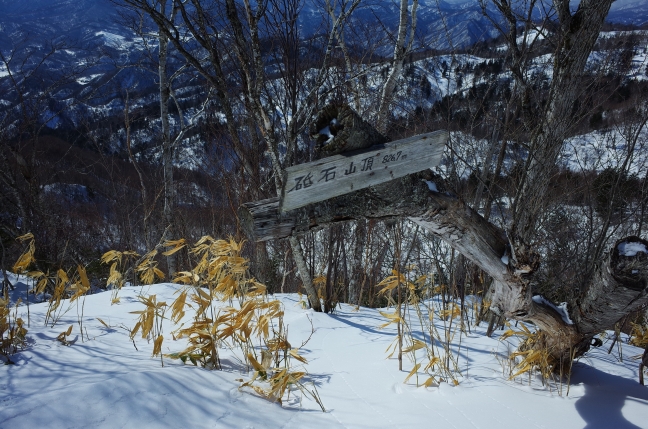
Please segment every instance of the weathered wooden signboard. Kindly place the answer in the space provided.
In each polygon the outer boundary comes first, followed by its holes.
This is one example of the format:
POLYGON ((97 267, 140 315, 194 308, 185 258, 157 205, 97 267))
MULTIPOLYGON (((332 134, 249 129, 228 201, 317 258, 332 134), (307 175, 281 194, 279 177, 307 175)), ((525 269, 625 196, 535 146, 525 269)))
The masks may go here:
POLYGON ((287 168, 284 174, 284 185, 281 196, 280 211, 285 212, 301 207, 401 177, 433 167, 439 164, 448 136, 448 131, 437 131, 370 147, 361 151, 349 152, 329 157, 316 161, 287 168))

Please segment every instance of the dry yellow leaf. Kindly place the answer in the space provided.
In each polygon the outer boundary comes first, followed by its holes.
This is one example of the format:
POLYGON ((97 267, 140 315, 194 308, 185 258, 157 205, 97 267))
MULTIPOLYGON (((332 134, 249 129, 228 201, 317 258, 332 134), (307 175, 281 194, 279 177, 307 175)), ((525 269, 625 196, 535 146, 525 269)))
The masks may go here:
POLYGON ((418 369, 422 366, 421 365, 420 363, 417 363, 407 376, 403 382, 403 383, 407 383, 410 378, 417 373, 418 369))
POLYGON ((180 239, 178 240, 168 240, 163 243, 164 248, 165 247, 172 247, 171 249, 166 251, 162 253, 164 256, 168 256, 172 255, 180 250, 186 246, 186 242, 185 239, 180 239))
POLYGON ((428 371, 430 369, 435 365, 439 363, 440 363, 440 361, 439 357, 436 357, 436 356, 431 359, 430 360, 424 369, 424 371, 428 371))
POLYGON ((154 344, 154 346, 152 355, 155 356, 159 355, 161 353, 161 349, 163 340, 164 339, 162 335, 160 335, 155 339, 154 344))
POLYGON ((424 348, 426 348, 426 344, 424 342, 415 339, 410 347, 408 347, 402 350, 403 353, 407 353, 415 351, 424 348))
POLYGON ((16 240, 18 240, 22 242, 29 240, 33 240, 34 238, 33 234, 30 232, 16 238, 16 240))
POLYGON ((421 385, 424 387, 429 387, 433 385, 435 380, 434 381, 434 377, 430 377, 421 385))
POLYGON ((307 363, 307 360, 302 356, 297 353, 298 351, 298 349, 291 349, 289 352, 289 353, 292 357, 305 364, 307 363))

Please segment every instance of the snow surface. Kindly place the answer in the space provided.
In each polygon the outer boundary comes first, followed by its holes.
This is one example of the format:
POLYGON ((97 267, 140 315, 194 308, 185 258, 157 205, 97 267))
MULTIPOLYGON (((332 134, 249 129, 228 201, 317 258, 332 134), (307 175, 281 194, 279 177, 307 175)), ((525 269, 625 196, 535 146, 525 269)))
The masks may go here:
POLYGON ((126 39, 124 36, 112 33, 105 31, 99 31, 95 32, 95 36, 100 37, 104 39, 106 45, 115 48, 125 47, 125 46, 130 46, 130 43, 127 44, 126 39))
POLYGON ((620 242, 617 247, 619 252, 619 255, 624 256, 630 257, 635 256, 638 252, 642 252, 648 255, 648 250, 644 244, 639 242, 620 242))
POLYGON ((103 74, 91 74, 91 75, 78 78, 76 81, 81 85, 86 85, 90 83, 90 82, 94 80, 98 77, 103 76, 103 74))
MULTIPOLYGON (((42 326, 46 304, 31 304, 30 309, 29 348, 13 357, 16 364, 0 367, 0 428, 204 428, 419 428, 426 427, 499 429, 504 428, 645 428, 648 412, 648 389, 637 384, 637 361, 630 358, 641 353, 640 349, 622 343, 624 361, 618 361, 618 353, 607 354, 606 346, 591 351, 574 366, 569 394, 558 395, 555 386, 551 391, 534 377, 523 376, 511 381, 503 373, 507 354, 516 344, 484 336, 486 326, 474 327, 452 346, 459 355, 458 365, 462 373, 458 386, 442 383, 437 387, 416 387, 414 376, 406 385, 402 382, 414 364, 408 359, 403 360, 403 371, 399 371, 397 359, 386 359, 385 349, 395 339, 395 328, 377 329, 385 320, 376 309, 359 308, 344 305, 332 316, 303 309, 296 294, 277 295, 284 305, 290 343, 299 344, 311 334, 311 321, 316 331, 300 352, 309 362, 306 367, 327 411, 323 414, 315 403, 292 394, 281 406, 239 389, 237 380, 250 377, 229 350, 221 350, 224 371, 212 371, 166 359, 162 368, 159 358, 151 358, 152 345, 137 337, 135 350, 125 328, 135 325, 136 315, 128 313, 143 308, 136 298, 138 293, 157 294, 158 300, 173 301, 178 285, 160 284, 146 287, 125 287, 120 293, 122 303, 110 306, 110 292, 88 296, 85 301, 84 324, 90 339, 81 340, 74 306, 54 328, 42 326), (63 346, 54 338, 73 324, 72 345, 63 346), (104 320, 110 327, 101 324, 97 318, 104 320)), ((184 341, 171 341, 170 326, 165 326, 164 353, 184 349, 184 341)), ((26 321, 27 308, 23 306, 18 311, 26 321)), ((438 329, 442 330, 444 321, 435 319, 438 329)))
POLYGON ((607 132, 595 131, 585 134, 572 137, 566 141, 561 154, 563 166, 573 171, 587 171, 592 170, 601 171, 607 168, 613 168, 623 164, 625 158, 629 156, 629 162, 628 171, 633 174, 644 174, 648 165, 648 148, 647 144, 648 130, 644 127, 640 133, 633 151, 628 154, 632 142, 618 128, 607 132))

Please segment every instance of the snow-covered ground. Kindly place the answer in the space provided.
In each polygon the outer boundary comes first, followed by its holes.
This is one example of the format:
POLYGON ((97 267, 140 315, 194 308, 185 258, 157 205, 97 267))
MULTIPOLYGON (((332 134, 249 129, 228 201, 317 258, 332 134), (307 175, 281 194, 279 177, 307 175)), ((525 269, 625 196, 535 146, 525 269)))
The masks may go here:
MULTIPOLYGON (((458 387, 445 383, 432 387, 416 387, 415 377, 402 383, 414 364, 405 358, 400 372, 396 358, 387 359, 385 350, 395 339, 395 328, 377 329, 386 320, 377 310, 344 305, 333 315, 319 314, 303 308, 296 294, 276 296, 283 304, 291 344, 299 344, 311 334, 311 319, 315 332, 300 352, 308 361, 309 380, 315 383, 326 411, 322 412, 316 403, 293 392, 281 405, 262 399, 248 389, 239 390, 240 380, 251 378, 231 351, 221 350, 223 371, 208 370, 165 358, 163 368, 159 358, 151 358, 153 344, 136 337, 135 348, 126 330, 135 324, 136 315, 129 313, 143 308, 137 297, 139 293, 156 294, 159 301, 171 302, 178 287, 172 283, 142 287, 126 287, 120 293, 121 303, 111 306, 110 291, 89 296, 85 299, 83 325, 88 338, 81 339, 77 322, 77 307, 73 306, 54 328, 43 326, 46 304, 30 304, 29 347, 12 358, 17 364, 0 367, 0 428, 203 428, 411 428, 418 427, 471 428, 646 428, 648 413, 648 388, 637 383, 638 360, 631 359, 642 351, 621 341, 622 362, 618 347, 608 355, 609 338, 602 347, 592 350, 574 366, 569 393, 558 394, 557 386, 545 387, 534 376, 508 380, 505 355, 513 344, 484 336, 486 326, 474 327, 453 345, 461 374, 458 387), (62 344, 55 338, 72 324, 73 328, 69 347, 62 344)), ((164 353, 184 349, 184 340, 171 341, 170 326, 165 326, 164 353)), ((27 321, 27 306, 21 306, 18 311, 27 321)), ((443 321, 437 320, 437 329, 443 331, 443 321)))
POLYGON ((615 168, 623 165, 627 157, 628 171, 632 174, 637 174, 641 177, 645 173, 648 163, 648 129, 642 126, 635 143, 632 136, 628 136, 632 130, 627 126, 628 130, 615 129, 604 132, 595 131, 585 134, 569 138, 565 144, 561 155, 563 167, 575 172, 584 171, 601 171, 607 168, 615 168))

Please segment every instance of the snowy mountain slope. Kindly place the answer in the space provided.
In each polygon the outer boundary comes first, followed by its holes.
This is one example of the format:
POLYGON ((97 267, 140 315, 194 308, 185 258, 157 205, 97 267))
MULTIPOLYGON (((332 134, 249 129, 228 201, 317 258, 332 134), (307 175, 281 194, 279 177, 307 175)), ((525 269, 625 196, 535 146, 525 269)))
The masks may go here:
MULTIPOLYGON (((404 358, 403 371, 398 371, 397 359, 386 359, 385 349, 395 339, 395 328, 376 329, 386 320, 377 310, 343 305, 333 316, 302 309, 297 295, 278 295, 284 307, 290 342, 298 345, 311 334, 311 319, 315 332, 300 352, 309 361, 306 367, 327 411, 323 414, 315 403, 292 392, 282 406, 263 400, 248 390, 240 391, 238 379, 249 379, 250 375, 231 352, 221 349, 224 371, 211 371, 165 359, 163 368, 159 359, 150 357, 152 345, 137 337, 134 348, 126 330, 135 324, 136 315, 128 313, 143 309, 136 297, 139 293, 156 294, 159 300, 173 301, 178 285, 160 284, 147 287, 127 287, 120 292, 122 303, 110 306, 110 292, 87 296, 84 308, 84 326, 90 339, 82 341, 79 336, 76 307, 70 310, 55 328, 43 327, 45 304, 32 304, 28 349, 15 356, 16 365, 0 366, 0 428, 23 428, 208 427, 215 428, 395 428, 436 427, 492 429, 506 427, 550 428, 554 427, 643 428, 648 410, 648 389, 637 384, 637 361, 631 358, 642 351, 621 342, 623 362, 617 349, 608 356, 609 338, 604 346, 591 351, 575 365, 568 395, 564 384, 561 397, 557 385, 543 387, 536 377, 508 380, 505 354, 515 345, 484 336, 485 326, 474 327, 452 346, 458 355, 459 385, 455 387, 443 382, 437 387, 417 387, 415 378, 402 382, 414 363, 404 358), (71 346, 61 345, 55 338, 72 324, 71 346)), ((171 341, 170 327, 165 325, 164 352, 177 351, 184 347, 182 341, 171 341)), ((444 322, 435 318, 437 330, 443 331, 444 322)), ((26 307, 22 306, 18 312, 26 319, 26 307)))
MULTIPOLYGON (((86 43, 99 44, 103 43, 96 38, 96 33, 103 31, 121 36, 131 33, 120 25, 116 6, 108 0, 27 0, 18 2, 13 0, 0 0, 0 40, 19 39, 27 36, 36 42, 51 40, 64 37, 86 43)), ((426 41, 438 47, 465 46, 494 35, 492 25, 483 15, 479 3, 474 0, 420 0, 419 5, 418 20, 419 32, 426 41)), ((613 3, 608 19, 609 22, 639 25, 648 22, 648 3, 642 0, 619 0, 613 3)), ((374 22, 377 18, 393 29, 397 24, 396 3, 374 0, 367 2, 363 2, 358 10, 358 19, 366 23, 374 22)), ((307 37, 319 28, 321 17, 321 6, 316 0, 309 0, 304 3, 300 17, 303 36, 307 37)))
POLYGON ((106 31, 123 32, 122 26, 115 22, 117 15, 115 5, 108 0, 28 0, 24 1, 0 0, 0 37, 9 38, 15 41, 25 38, 30 38, 34 43, 64 38, 74 39, 82 43, 90 41, 94 38, 97 31, 106 31))
MULTIPOLYGON (((22 55, 34 55, 34 62, 42 57, 43 48, 35 42, 79 36, 78 46, 70 46, 51 57, 36 78, 46 81, 73 69, 81 71, 47 98, 47 107, 42 109, 40 119, 51 128, 72 129, 84 125, 83 121, 99 125, 112 119, 123 123, 124 91, 128 89, 132 111, 156 112, 158 100, 154 74, 133 68, 117 70, 112 62, 116 59, 123 63, 128 59, 135 60, 143 46, 131 33, 117 22, 115 6, 107 0, 85 0, 80 2, 31 0, 27 3, 0 0, 0 37, 11 38, 10 44, 0 43, 0 49, 13 47, 20 38, 29 36, 28 49, 18 48, 22 55), (98 62, 85 70, 82 65, 90 63, 91 58, 98 62), (91 56, 97 54, 110 54, 112 58, 91 56)), ((429 109, 442 97, 454 94, 465 94, 471 87, 494 77, 490 74, 480 76, 470 71, 458 71, 459 67, 468 69, 501 59, 460 55, 442 55, 407 66, 413 73, 400 79, 394 115, 400 117, 411 115, 418 109, 429 109)), ((422 39, 432 44, 439 42, 439 34, 451 34, 454 46, 471 43, 492 34, 488 26, 480 24, 484 19, 475 2, 456 0, 440 3, 433 0, 425 0, 420 3, 418 23, 422 39), (439 21, 442 12, 445 20, 439 21)), ((154 131, 160 122, 152 119, 133 127, 136 157, 142 160, 155 162, 159 157, 154 147, 154 131)), ((394 3, 375 1, 362 3, 357 19, 369 22, 377 16, 390 25, 395 23, 394 3)), ((375 106, 384 77, 384 65, 374 64, 375 71, 368 72, 366 76, 371 85, 362 95, 364 106, 375 106)), ((200 101, 195 95, 203 93, 204 88, 194 82, 177 88, 181 101, 185 103, 185 120, 192 115, 200 101)), ((199 141, 186 141, 178 165, 196 170, 202 149, 199 141)), ((110 153, 123 153, 125 146, 123 129, 116 131, 103 128, 111 136, 100 136, 98 130, 93 137, 99 140, 106 138, 110 153)), ((16 93, 10 98, 9 79, 2 79, 8 72, 0 67, 0 112, 17 104, 16 93)), ((645 79, 646 62, 645 45, 637 51, 628 77, 645 79)), ((551 76, 550 54, 534 58, 532 72, 543 78, 551 76)), ((322 18, 314 2, 309 2, 304 8, 302 15, 305 22, 322 18)), ((625 13, 636 12, 645 7, 642 2, 618 1, 625 13)), ((502 80, 510 79, 510 73, 502 72, 496 78, 502 80)), ((20 61, 13 61, 12 66, 19 68, 20 61)), ((604 37, 611 37, 615 33, 609 32, 604 37)), ((304 28, 317 28, 304 24, 304 28)))
POLYGON ((642 25, 648 22, 648 4, 643 0, 618 0, 613 3, 608 16, 608 22, 638 25, 642 25))

